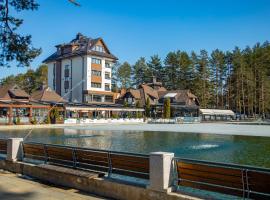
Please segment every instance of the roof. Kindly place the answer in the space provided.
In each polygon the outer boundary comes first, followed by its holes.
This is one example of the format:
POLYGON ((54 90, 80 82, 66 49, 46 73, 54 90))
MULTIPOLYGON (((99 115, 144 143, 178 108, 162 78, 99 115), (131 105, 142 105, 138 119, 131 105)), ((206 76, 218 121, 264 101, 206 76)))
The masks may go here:
POLYGON ((45 89, 34 92, 31 96, 32 99, 37 101, 53 103, 66 103, 67 101, 65 100, 54 91, 50 88, 49 87, 45 88, 45 89))
POLYGON ((204 115, 223 115, 234 116, 235 114, 232 110, 228 110, 214 109, 200 109, 200 112, 204 115))
POLYGON ((127 92, 130 92, 132 96, 136 99, 140 99, 141 97, 140 91, 138 90, 132 89, 128 89, 127 92))
POLYGON ((3 100, 10 101, 16 99, 16 98, 21 99, 29 99, 30 96, 23 90, 19 88, 16 84, 12 84, 8 85, 0 86, 0 99, 3 100))
POLYGON ((157 90, 156 90, 149 86, 144 84, 143 84, 139 86, 143 89, 146 96, 148 95, 152 97, 153 98, 158 99, 159 98, 157 90))
POLYGON ((57 48, 60 48, 66 46, 74 46, 75 48, 71 52, 62 54, 59 54, 56 52, 51 55, 44 60, 43 62, 46 63, 54 61, 61 59, 68 58, 80 55, 90 55, 104 57, 109 58, 115 60, 119 59, 118 58, 112 54, 106 45, 102 38, 98 38, 94 39, 85 36, 80 33, 79 33, 75 36, 77 37, 69 42, 70 43, 64 44, 56 45, 57 48), (103 45, 106 50, 106 52, 100 52, 93 50, 93 48, 99 41, 103 43, 103 45))

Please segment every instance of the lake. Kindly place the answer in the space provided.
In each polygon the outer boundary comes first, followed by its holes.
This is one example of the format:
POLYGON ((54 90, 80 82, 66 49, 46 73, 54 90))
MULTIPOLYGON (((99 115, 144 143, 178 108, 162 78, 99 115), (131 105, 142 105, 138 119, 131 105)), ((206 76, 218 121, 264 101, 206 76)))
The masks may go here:
MULTIPOLYGON (((139 153, 148 153, 158 151, 174 152, 176 156, 184 158, 190 158, 210 161, 214 161, 257 166, 270 168, 270 137, 233 135, 210 134, 204 133, 187 133, 164 131, 133 131, 116 130, 112 131, 108 130, 94 130, 82 129, 74 127, 69 128, 34 129, 32 133, 27 137, 26 141, 75 146, 119 151, 139 153)), ((17 137, 24 137, 30 130, 0 130, 0 138, 17 137)))

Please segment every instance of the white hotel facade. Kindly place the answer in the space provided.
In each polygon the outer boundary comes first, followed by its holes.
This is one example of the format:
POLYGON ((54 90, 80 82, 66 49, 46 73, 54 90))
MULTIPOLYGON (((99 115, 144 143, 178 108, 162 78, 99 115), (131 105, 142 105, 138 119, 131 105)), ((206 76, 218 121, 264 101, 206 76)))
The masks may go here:
POLYGON ((75 38, 70 43, 57 45, 57 49, 55 53, 43 61, 48 65, 48 86, 53 89, 61 96, 69 102, 96 104, 113 104, 115 100, 115 96, 113 92, 111 92, 111 85, 112 67, 117 59, 110 51, 104 42, 102 38, 92 39, 82 35, 83 34, 78 33, 75 38))

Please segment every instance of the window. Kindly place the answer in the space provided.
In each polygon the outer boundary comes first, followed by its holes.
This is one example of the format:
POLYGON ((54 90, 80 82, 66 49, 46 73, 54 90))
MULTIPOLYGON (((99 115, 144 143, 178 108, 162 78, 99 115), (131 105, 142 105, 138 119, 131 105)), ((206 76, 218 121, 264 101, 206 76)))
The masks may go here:
POLYGON ((105 72, 105 79, 106 79, 110 80, 111 78, 110 77, 110 73, 109 72, 105 72))
POLYGON ((93 101, 96 102, 101 102, 102 101, 102 97, 99 95, 93 95, 93 101))
POLYGON ((105 84, 105 89, 106 91, 110 91, 110 84, 105 84))
POLYGON ((69 81, 65 81, 64 84, 65 93, 67 93, 69 88, 69 81))
POLYGON ((109 95, 106 95, 105 98, 105 102, 113 102, 113 96, 109 95))
POLYGON ((106 62, 105 61, 105 66, 106 68, 110 68, 111 67, 110 63, 106 62))
POLYGON ((97 76, 101 76, 101 71, 93 70, 92 69, 92 73, 91 71, 92 75, 97 76))
POLYGON ((64 75, 65 77, 69 77, 69 65, 65 65, 64 75))
POLYGON ((91 87, 96 88, 101 88, 101 83, 99 83, 91 82, 91 87))
POLYGON ((97 64, 101 64, 101 59, 93 58, 92 59, 92 63, 97 64))
POLYGON ((94 51, 103 52, 104 52, 104 48, 102 46, 98 45, 96 45, 93 49, 94 51))

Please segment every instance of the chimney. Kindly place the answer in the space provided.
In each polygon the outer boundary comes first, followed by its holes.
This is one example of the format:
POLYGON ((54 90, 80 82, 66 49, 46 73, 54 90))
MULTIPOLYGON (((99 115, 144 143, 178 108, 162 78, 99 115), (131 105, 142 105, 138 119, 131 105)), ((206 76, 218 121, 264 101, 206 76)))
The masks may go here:
POLYGON ((77 33, 76 38, 76 40, 80 40, 83 36, 81 33, 77 33))

